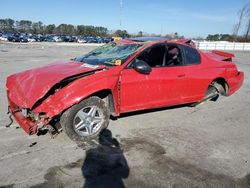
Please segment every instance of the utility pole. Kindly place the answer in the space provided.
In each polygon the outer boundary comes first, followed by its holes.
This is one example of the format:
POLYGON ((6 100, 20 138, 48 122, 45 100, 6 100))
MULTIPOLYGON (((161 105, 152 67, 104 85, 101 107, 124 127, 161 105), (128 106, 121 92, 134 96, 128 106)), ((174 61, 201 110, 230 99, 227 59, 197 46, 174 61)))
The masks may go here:
POLYGON ((123 4, 123 0, 120 0, 120 28, 122 31, 122 12, 123 4))
POLYGON ((163 32, 163 24, 161 22, 161 31, 160 34, 162 38, 163 32))

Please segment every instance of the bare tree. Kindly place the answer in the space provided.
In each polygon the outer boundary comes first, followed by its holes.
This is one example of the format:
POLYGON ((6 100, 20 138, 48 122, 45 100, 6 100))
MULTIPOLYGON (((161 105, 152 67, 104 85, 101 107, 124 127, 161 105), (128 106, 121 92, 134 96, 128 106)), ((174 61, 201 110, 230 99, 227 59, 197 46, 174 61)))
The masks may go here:
POLYGON ((249 5, 246 13, 246 18, 247 20, 246 25, 245 40, 247 41, 250 30, 250 3, 247 5, 249 5))
POLYGON ((243 23, 245 18, 249 19, 250 9, 250 3, 246 3, 248 4, 244 5, 244 7, 238 11, 239 19, 238 23, 235 25, 233 33, 234 36, 237 37, 239 33, 239 31, 243 23))
POLYGON ((250 29, 250 18, 247 25, 247 29, 245 35, 245 40, 247 41, 249 35, 250 29))

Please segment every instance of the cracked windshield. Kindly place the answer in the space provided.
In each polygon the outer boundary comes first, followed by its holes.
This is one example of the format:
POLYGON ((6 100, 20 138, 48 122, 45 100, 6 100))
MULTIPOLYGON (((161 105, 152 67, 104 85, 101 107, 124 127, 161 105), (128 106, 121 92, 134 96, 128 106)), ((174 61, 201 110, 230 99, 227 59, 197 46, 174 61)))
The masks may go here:
POLYGON ((108 66, 121 65, 124 61, 126 59, 135 52, 138 48, 142 46, 141 44, 120 44, 112 43, 100 47, 82 56, 78 57, 73 60, 77 61, 82 62, 92 65, 104 65, 108 66))

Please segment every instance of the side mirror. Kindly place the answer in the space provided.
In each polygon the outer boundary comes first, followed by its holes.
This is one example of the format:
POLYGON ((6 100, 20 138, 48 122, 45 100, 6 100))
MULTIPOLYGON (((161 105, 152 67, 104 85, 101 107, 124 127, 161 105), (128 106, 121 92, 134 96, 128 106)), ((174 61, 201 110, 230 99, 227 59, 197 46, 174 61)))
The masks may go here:
POLYGON ((144 74, 148 74, 150 73, 152 69, 151 68, 146 62, 141 60, 138 60, 133 63, 133 68, 140 73, 144 74))

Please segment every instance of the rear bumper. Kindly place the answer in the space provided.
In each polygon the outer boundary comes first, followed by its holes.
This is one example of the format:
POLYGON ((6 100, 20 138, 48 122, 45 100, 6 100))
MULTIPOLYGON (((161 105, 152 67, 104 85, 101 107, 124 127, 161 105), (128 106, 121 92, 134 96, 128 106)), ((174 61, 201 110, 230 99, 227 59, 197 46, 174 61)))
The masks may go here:
POLYGON ((32 135, 37 133, 38 127, 34 122, 28 119, 23 115, 18 107, 18 106, 15 105, 9 98, 8 96, 8 99, 9 109, 16 121, 20 126, 27 134, 32 135))
POLYGON ((229 87, 229 95, 231 95, 235 92, 242 86, 244 79, 244 72, 238 72, 237 76, 234 77, 229 79, 228 81, 229 87))

